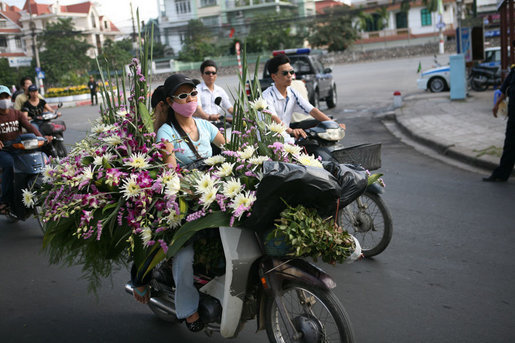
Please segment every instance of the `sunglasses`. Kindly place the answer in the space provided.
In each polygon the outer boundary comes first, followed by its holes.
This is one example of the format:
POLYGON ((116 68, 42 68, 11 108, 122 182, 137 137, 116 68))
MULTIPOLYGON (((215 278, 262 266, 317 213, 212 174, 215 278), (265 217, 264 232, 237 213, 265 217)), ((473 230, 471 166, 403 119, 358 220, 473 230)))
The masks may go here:
POLYGON ((287 76, 288 74, 293 75, 295 74, 295 71, 294 70, 291 70, 287 71, 283 71, 280 73, 284 76, 287 76))
POLYGON ((173 95, 172 97, 180 99, 185 99, 189 96, 193 97, 197 96, 198 92, 197 90, 193 90, 192 92, 188 93, 182 93, 177 95, 173 95))
POLYGON ((207 71, 203 73, 206 75, 215 75, 218 73, 215 71, 207 71))

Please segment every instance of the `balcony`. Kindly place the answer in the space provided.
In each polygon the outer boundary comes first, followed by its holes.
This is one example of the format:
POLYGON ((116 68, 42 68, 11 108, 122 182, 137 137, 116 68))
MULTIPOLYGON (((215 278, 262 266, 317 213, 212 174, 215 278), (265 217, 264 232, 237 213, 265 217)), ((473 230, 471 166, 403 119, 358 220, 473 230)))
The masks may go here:
POLYGON ((228 12, 244 10, 279 6, 284 7, 296 7, 296 0, 225 0, 226 2, 225 11, 228 12))

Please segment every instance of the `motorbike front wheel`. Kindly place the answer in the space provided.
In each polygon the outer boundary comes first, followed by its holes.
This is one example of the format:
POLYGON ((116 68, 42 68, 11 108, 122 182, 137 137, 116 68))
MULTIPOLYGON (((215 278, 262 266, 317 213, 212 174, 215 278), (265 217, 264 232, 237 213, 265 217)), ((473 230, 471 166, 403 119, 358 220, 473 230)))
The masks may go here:
POLYGON ((288 320, 292 322, 297 332, 301 334, 300 339, 295 339, 291 337, 287 325, 280 313, 278 305, 272 297, 267 298, 265 320, 266 331, 270 342, 275 343, 300 342, 336 342, 349 343, 354 342, 354 336, 348 315, 341 304, 339 300, 333 292, 302 283, 294 282, 288 282, 284 286, 281 292, 282 301, 288 320))
POLYGON ((65 147, 63 142, 62 141, 59 141, 55 142, 55 148, 58 157, 63 158, 67 156, 67 151, 65 147))
POLYGON ((364 257, 372 257, 384 251, 391 239, 393 231, 393 227, 391 215, 382 198, 377 194, 366 191, 363 195, 347 206, 339 211, 337 223, 357 238, 361 246, 364 257))

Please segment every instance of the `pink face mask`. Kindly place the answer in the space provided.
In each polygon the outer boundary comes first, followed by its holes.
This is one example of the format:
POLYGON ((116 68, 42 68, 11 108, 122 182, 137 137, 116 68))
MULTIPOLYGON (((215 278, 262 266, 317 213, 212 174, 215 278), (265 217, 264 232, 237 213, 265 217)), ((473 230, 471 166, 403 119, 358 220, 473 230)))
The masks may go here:
POLYGON ((175 112, 176 113, 184 117, 191 117, 195 111, 197 107, 197 103, 196 101, 192 101, 182 104, 178 104, 180 103, 173 102, 171 107, 175 112))

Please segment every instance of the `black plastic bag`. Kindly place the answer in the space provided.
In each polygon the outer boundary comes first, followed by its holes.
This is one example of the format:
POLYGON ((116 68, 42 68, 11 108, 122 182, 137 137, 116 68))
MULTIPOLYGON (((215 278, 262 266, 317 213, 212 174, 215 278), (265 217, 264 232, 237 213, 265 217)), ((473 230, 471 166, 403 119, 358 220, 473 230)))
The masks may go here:
POLYGON ((258 232, 263 232, 272 227, 274 221, 286 207, 285 202, 291 206, 302 205, 309 208, 314 208, 323 217, 328 217, 335 214, 337 202, 342 190, 338 179, 330 172, 322 168, 310 167, 288 163, 272 161, 268 161, 263 163, 263 177, 258 186, 251 216, 245 220, 244 225, 258 232))
POLYGON ((323 162, 324 168, 332 174, 337 179, 342 191, 340 197, 340 209, 348 205, 365 192, 368 182, 368 176, 364 168, 360 166, 351 164, 339 164, 332 162, 323 162))

